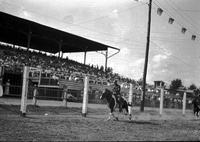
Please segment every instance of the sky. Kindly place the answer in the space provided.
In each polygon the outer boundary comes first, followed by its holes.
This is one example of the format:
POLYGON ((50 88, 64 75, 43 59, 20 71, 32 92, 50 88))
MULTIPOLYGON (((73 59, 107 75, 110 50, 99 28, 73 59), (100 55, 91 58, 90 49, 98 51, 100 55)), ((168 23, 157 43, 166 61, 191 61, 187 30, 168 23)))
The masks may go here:
MULTIPOLYGON (((119 48, 120 52, 111 58, 108 59, 108 67, 112 67, 114 72, 118 73, 122 76, 137 80, 143 77, 143 73, 145 57, 147 31, 148 13, 148 0, 93 0, 0 0, 0 11, 4 12, 23 18, 30 20, 71 33, 114 47, 119 48)), ((158 80, 162 80, 169 84, 173 80, 177 78, 182 79, 183 85, 188 86, 192 84, 192 83, 200 87, 200 77, 199 73, 200 69, 199 63, 200 59, 200 0, 153 0, 152 7, 152 12, 151 31, 147 77, 147 83, 153 84, 153 81, 158 80), (157 8, 159 7, 163 9, 162 15, 157 15, 157 8), (169 24, 168 21, 170 17, 175 19, 174 24, 169 24), (187 30, 184 35, 181 30, 184 26, 187 30), (191 40, 191 35, 196 35, 196 40, 191 40)), ((101 65, 105 66, 105 58, 102 54, 95 52, 88 52, 87 57, 86 64, 101 65)), ((68 53, 64 55, 69 58, 83 63, 84 59, 84 53, 68 53)), ((117 51, 109 49, 109 55, 111 55, 117 51)))

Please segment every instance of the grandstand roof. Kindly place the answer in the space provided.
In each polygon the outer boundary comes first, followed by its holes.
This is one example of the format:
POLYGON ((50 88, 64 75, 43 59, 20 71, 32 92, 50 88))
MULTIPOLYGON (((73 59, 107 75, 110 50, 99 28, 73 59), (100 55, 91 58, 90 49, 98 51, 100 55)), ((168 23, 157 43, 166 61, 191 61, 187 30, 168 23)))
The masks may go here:
POLYGON ((31 31, 31 39, 30 48, 43 51, 52 53, 56 53, 60 51, 59 46, 60 41, 62 40, 62 46, 61 51, 65 53, 68 52, 79 52, 92 51, 96 51, 107 50, 109 46, 109 48, 118 49, 113 47, 96 42, 79 36, 59 30, 31 21, 14 16, 3 12, 0 12, 0 41, 20 46, 27 47, 28 35, 31 31))

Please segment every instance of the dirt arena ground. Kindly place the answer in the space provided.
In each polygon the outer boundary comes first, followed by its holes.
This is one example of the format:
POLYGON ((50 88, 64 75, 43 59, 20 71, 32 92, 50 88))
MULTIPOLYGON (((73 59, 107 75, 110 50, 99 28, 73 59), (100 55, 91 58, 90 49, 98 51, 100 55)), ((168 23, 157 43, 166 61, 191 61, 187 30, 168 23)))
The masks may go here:
POLYGON ((200 119, 196 119, 193 115, 191 110, 186 110, 186 115, 182 117, 182 110, 172 109, 164 109, 163 115, 159 117, 159 108, 145 108, 145 111, 141 113, 138 107, 133 107, 133 118, 130 122, 127 116, 121 115, 123 114, 118 115, 120 121, 105 121, 109 112, 106 105, 101 105, 89 104, 87 117, 82 117, 81 112, 81 104, 77 103, 68 103, 68 107, 66 108, 62 106, 62 102, 54 101, 39 101, 38 103, 39 107, 30 106, 31 102, 29 99, 29 104, 27 108, 27 116, 22 118, 19 114, 20 105, 20 100, 14 99, 0 99, 0 141, 162 141, 166 140, 183 141, 200 141, 200 119))

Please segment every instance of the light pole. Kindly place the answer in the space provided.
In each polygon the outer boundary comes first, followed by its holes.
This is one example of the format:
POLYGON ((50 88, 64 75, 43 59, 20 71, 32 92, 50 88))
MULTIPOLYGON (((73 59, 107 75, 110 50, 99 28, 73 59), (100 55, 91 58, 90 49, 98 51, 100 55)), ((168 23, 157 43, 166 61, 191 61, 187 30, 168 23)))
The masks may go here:
POLYGON ((143 77, 143 83, 142 94, 140 111, 143 112, 144 110, 145 97, 146 87, 146 76, 147 72, 148 60, 149 50, 150 36, 151 20, 151 14, 152 0, 149 0, 149 7, 148 16, 148 20, 147 35, 146 49, 145 58, 144 68, 143 77))

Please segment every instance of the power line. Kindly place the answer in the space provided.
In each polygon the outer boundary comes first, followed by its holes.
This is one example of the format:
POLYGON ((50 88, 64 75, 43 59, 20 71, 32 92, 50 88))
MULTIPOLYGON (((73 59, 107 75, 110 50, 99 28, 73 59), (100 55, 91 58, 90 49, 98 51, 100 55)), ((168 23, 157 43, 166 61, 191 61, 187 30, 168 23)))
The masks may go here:
MULTIPOLYGON (((157 0, 154 0, 153 4, 156 5, 157 7, 159 7, 159 8, 162 7, 162 9, 164 9, 165 10, 165 12, 169 17, 174 17, 173 14, 170 14, 170 12, 164 6, 160 4, 160 2, 157 1, 157 0), (157 2, 156 4, 155 1, 157 2), (157 3, 158 3, 158 4, 157 3), (158 4, 159 4, 159 5, 158 4)), ((175 21, 179 26, 184 27, 181 23, 178 22, 177 20, 175 21)), ((191 31, 189 31, 191 33, 191 31)), ((195 32, 196 33, 196 32, 195 32)))
MULTIPOLYGON (((179 35, 178 34, 178 33, 173 33, 159 32, 152 32, 155 33, 159 33, 157 34, 161 33, 160 34, 164 33, 166 35, 167 34, 172 34, 170 35, 169 36, 169 38, 173 38, 174 39, 168 39, 168 41, 171 41, 169 42, 176 40, 175 42, 181 41, 180 42, 187 40, 185 39, 187 38, 180 38, 182 39, 178 38, 174 38, 174 35, 175 34, 179 35)), ((157 36, 153 37, 155 36, 151 36, 152 38, 162 40, 167 40, 164 38, 168 38, 168 35, 165 37, 160 36, 156 37, 157 36)), ((161 7, 154 2, 154 5, 160 8, 161 7)), ((176 22, 179 26, 183 26, 181 24, 176 21, 176 22)), ((171 17, 171 15, 166 12, 165 12, 167 15, 171 17)), ((197 38, 196 41, 197 42, 199 42, 197 38)), ((152 8, 155 10, 156 10, 154 7, 152 8)))
MULTIPOLYGON (((97 33, 102 33, 100 34, 108 35, 114 37, 112 36, 118 37, 118 36, 108 33, 102 32, 98 32, 85 27, 83 27, 79 25, 74 25, 82 28, 83 28, 89 31, 93 31, 97 33)), ((127 43, 127 44, 132 46, 133 44, 138 45, 143 45, 144 43, 145 42, 135 41, 137 40, 134 41, 135 40, 130 39, 125 39, 126 40, 125 41, 129 41, 132 40, 133 41, 137 43, 125 42, 127 43)), ((118 41, 118 42, 111 40, 107 39, 103 39, 103 40, 108 41, 115 43, 119 43, 124 41, 122 38, 123 41, 118 41)), ((54 18, 57 20, 62 22, 63 24, 64 22, 57 18, 54 18)), ((29 11, 34 11, 35 13, 39 13, 33 10, 31 10, 29 11)), ((51 18, 53 17, 49 16, 47 16, 51 18)), ((185 40, 184 38, 183 40, 185 40)), ((138 49, 140 49, 139 47, 138 49)))
MULTIPOLYGON (((186 38, 176 38, 172 36, 170 37, 171 36, 166 37, 158 36, 150 36, 155 39, 165 40, 172 41, 183 42, 187 40, 186 38)), ((197 42, 199 42, 198 40, 197 42)))
POLYGON ((173 2, 173 5, 171 4, 166 0, 164 1, 168 3, 168 6, 169 4, 171 8, 179 15, 181 16, 179 17, 181 17, 187 22, 194 27, 199 30, 198 26, 197 28, 195 24, 194 26, 190 21, 193 21, 195 23, 190 17, 186 17, 184 16, 180 13, 179 13, 178 9, 177 11, 178 8, 175 3, 174 2, 170 0, 171 2, 172 4, 173 2), (175 5, 177 8, 176 10, 175 5), (190 19, 187 19, 188 18, 190 19), (189 20, 189 21, 188 22, 188 20, 189 20))
MULTIPOLYGON (((155 13, 157 9, 156 8, 160 8, 162 6, 160 6, 154 2, 153 1, 154 6, 156 6, 156 7, 155 9, 153 6, 153 10, 155 10, 155 13)), ((166 13, 168 17, 173 17, 166 11, 168 11, 166 8, 165 13, 166 13)), ((176 21, 177 25, 177 27, 182 26, 179 22, 176 21)), ((163 9, 164 9, 164 8, 163 7, 163 9)), ((179 34, 180 34, 180 33, 179 32, 179 34)))
MULTIPOLYGON (((105 16, 102 16, 92 19, 85 21, 83 21, 76 24, 80 25, 78 24, 83 24, 96 21, 100 19, 102 19, 108 17, 108 15, 103 15, 105 16)), ((130 7, 126 9, 120 11, 117 13, 127 12, 125 11, 134 10, 132 9, 136 7, 137 8, 141 6, 143 6, 147 3, 142 3, 142 4, 130 7)))
POLYGON ((165 41, 170 43, 168 44, 173 44, 175 46, 176 45, 180 45, 181 43, 181 47, 182 47, 184 43, 182 42, 185 40, 178 40, 166 39, 156 38, 158 39, 155 38, 151 38, 154 39, 156 41, 165 41))
MULTIPOLYGON (((128 44, 131 45, 133 44, 128 42, 130 41, 130 39, 123 39, 116 35, 111 34, 106 32, 102 32, 96 31, 93 29, 89 28, 76 24, 72 24, 72 26, 76 26, 85 30, 87 30, 91 32, 91 31, 97 33, 105 35, 112 37, 116 37, 120 39, 118 40, 123 40, 124 43, 124 41, 129 41, 125 43, 129 43, 128 44)), ((54 19, 60 22, 61 23, 65 24, 61 19, 49 16, 50 15, 43 15, 46 17, 50 17, 48 18, 54 19)), ((112 42, 116 44, 116 43, 120 43, 121 41, 117 41, 117 42, 112 40, 104 39, 103 40, 112 42)), ((142 42, 135 40, 131 39, 132 42, 133 41, 139 44, 144 44, 144 42, 142 42)), ((35 10, 30 10, 30 9, 27 11, 32 11, 33 13, 37 13, 40 15, 42 14, 40 13, 39 12, 35 10)), ((5 3, 9 4, 14 5, 16 6, 20 6, 19 5, 7 2, 5 3)), ((144 3, 141 5, 140 6, 144 5, 144 3)))
MULTIPOLYGON (((189 65, 192 69, 194 67, 190 65, 192 64, 189 64, 183 60, 171 54, 170 56, 177 60, 182 62, 182 63, 188 67, 189 65)), ((158 44, 151 40, 151 44, 152 43, 155 45, 157 45, 155 46, 164 51, 163 54, 167 55, 168 56, 167 52, 166 54, 164 50, 164 49, 159 46, 158 44)), ((194 70, 193 69, 193 71, 194 71, 194 70)))
POLYGON ((178 10, 185 12, 193 12, 191 13, 195 12, 193 13, 198 12, 196 13, 200 12, 200 10, 194 10, 182 9, 179 8, 178 10))

